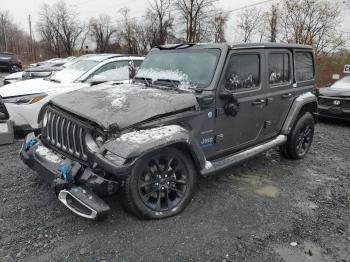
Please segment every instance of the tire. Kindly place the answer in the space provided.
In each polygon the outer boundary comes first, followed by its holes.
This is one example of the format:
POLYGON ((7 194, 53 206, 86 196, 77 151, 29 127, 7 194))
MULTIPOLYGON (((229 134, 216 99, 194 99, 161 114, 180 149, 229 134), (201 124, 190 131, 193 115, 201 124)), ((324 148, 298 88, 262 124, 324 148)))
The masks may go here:
POLYGON ((147 219, 159 219, 173 216, 184 210, 191 200, 195 191, 197 176, 195 168, 193 163, 191 157, 187 154, 174 148, 165 148, 146 155, 137 161, 131 173, 126 179, 123 189, 123 202, 125 209, 140 218, 147 219))
POLYGON ((20 72, 21 71, 20 67, 19 67, 16 65, 12 65, 10 69, 10 72, 13 73, 20 72))
POLYGON ((285 157, 290 159, 297 160, 303 159, 307 154, 311 146, 313 140, 314 132, 314 126, 315 124, 313 116, 309 113, 306 113, 300 117, 295 124, 289 136, 286 144, 280 147, 281 154, 285 157))

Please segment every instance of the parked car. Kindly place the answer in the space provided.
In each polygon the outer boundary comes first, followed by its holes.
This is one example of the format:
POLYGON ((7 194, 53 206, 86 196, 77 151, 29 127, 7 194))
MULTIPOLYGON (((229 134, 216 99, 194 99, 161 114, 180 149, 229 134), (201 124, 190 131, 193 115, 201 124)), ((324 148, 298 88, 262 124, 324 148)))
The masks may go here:
POLYGON ((150 52, 137 73, 133 83, 116 86, 105 84, 55 97, 41 113, 42 134, 39 138, 30 133, 26 138, 20 154, 23 161, 54 188, 59 200, 72 211, 85 218, 96 219, 103 217, 110 208, 100 197, 114 194, 121 188, 125 207, 140 218, 157 219, 175 215, 182 211, 192 199, 198 175, 206 176, 215 173, 275 147, 280 146, 284 156, 293 159, 303 159, 310 149, 314 132, 314 118, 317 111, 317 98, 312 93, 315 81, 314 55, 311 47, 302 45, 270 44, 259 43, 235 45, 219 44, 183 44, 158 47, 150 52))
POLYGON ((13 83, 20 81, 32 79, 37 78, 43 78, 51 76, 52 74, 62 70, 62 69, 66 67, 66 64, 74 64, 70 62, 75 60, 70 57, 69 58, 61 59, 55 59, 49 60, 45 62, 41 62, 40 65, 30 67, 23 72, 17 72, 9 75, 4 78, 4 85, 10 84, 13 83))
POLYGON ((350 76, 346 76, 339 80, 330 87, 328 88, 323 88, 319 89, 318 94, 318 112, 320 117, 339 119, 346 120, 350 120, 350 76))
POLYGON ((121 83, 129 80, 128 65, 129 61, 135 61, 136 64, 140 64, 144 58, 140 57, 125 57, 121 55, 95 55, 79 61, 71 66, 60 71, 48 78, 23 81, 1 87, 0 92, 10 117, 13 122, 16 131, 26 132, 34 130, 38 130, 38 114, 42 107, 52 98, 60 94, 65 93, 82 88, 86 88, 106 81, 115 81, 121 83))
POLYGON ((22 64, 21 60, 19 60, 15 54, 11 53, 4 52, 0 52, 0 70, 5 71, 13 72, 17 72, 22 70, 22 64))

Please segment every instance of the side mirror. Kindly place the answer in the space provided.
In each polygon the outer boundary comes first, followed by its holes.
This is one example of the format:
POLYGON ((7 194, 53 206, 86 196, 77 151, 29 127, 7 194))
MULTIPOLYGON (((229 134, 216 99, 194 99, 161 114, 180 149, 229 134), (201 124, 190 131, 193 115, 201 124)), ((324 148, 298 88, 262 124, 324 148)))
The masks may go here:
POLYGON ((129 61, 129 80, 133 79, 135 77, 136 73, 136 68, 134 63, 131 59, 131 61, 129 61))
POLYGON ((234 117, 239 113, 240 107, 239 102, 236 97, 232 93, 225 91, 224 91, 219 94, 219 97, 227 102, 225 104, 224 106, 224 110, 227 115, 234 117))
POLYGON ((108 81, 106 77, 101 75, 94 75, 89 81, 89 82, 91 85, 95 85, 103 83, 108 81))

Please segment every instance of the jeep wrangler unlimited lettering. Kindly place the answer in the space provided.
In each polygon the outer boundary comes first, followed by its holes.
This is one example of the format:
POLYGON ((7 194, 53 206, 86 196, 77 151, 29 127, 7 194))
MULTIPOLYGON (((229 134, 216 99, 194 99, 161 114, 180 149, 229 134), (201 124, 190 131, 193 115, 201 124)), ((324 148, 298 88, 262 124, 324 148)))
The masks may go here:
POLYGON ((26 137, 20 154, 23 161, 51 185, 62 203, 75 213, 85 218, 96 219, 104 217, 110 208, 101 197, 115 194, 121 188, 125 207, 140 218, 164 218, 180 213, 190 201, 195 190, 198 175, 206 176, 236 164, 272 148, 279 146, 283 156, 293 159, 303 159, 311 146, 314 132, 314 118, 317 112, 317 99, 312 93, 315 81, 315 67, 313 50, 310 46, 279 44, 260 44, 235 45, 219 44, 185 44, 162 46, 152 49, 134 78, 133 83, 124 85, 105 84, 55 97, 41 112, 39 118, 42 128, 42 134, 36 138, 32 133, 26 137))

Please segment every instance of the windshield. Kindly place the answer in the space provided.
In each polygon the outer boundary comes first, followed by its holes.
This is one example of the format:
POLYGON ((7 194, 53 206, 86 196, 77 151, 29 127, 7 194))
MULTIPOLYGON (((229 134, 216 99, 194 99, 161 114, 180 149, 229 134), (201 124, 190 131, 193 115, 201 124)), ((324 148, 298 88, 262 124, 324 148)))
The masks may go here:
POLYGON ((83 60, 75 63, 66 68, 52 76, 49 80, 62 83, 71 83, 75 81, 88 71, 95 67, 99 62, 91 60, 83 60))
POLYGON ((349 87, 350 85, 350 76, 345 76, 347 77, 344 77, 338 81, 334 84, 333 83, 332 88, 338 88, 349 87))
POLYGON ((197 87, 204 88, 209 85, 213 77, 220 54, 220 49, 202 49, 196 50, 190 49, 176 49, 178 50, 154 51, 149 54, 142 64, 135 78, 143 78, 152 79, 152 81, 163 80, 168 80, 179 81, 182 87, 197 87))

